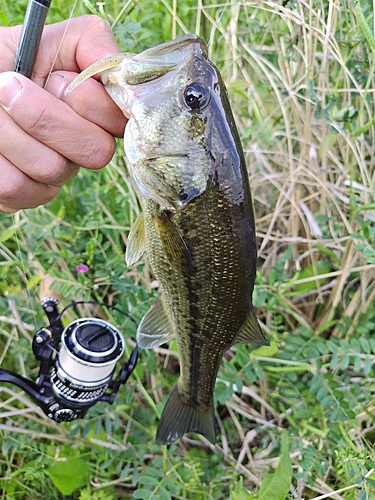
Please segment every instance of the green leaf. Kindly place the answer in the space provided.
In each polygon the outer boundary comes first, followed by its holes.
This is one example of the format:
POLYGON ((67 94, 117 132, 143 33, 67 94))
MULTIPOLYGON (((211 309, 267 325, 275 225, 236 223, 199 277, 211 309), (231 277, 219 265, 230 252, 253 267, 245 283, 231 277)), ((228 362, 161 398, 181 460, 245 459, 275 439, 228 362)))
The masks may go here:
POLYGON ((288 432, 283 431, 281 438, 281 450, 280 461, 275 473, 267 475, 263 481, 259 491, 258 500, 284 500, 288 494, 292 478, 292 467, 289 454, 288 432))
POLYGON ((328 341, 327 344, 327 346, 332 353, 336 353, 338 352, 338 348, 336 344, 334 342, 330 341, 328 341))
MULTIPOLYGON (((327 261, 322 260, 316 262, 314 267, 311 265, 302 270, 300 274, 299 279, 300 280, 317 276, 328 273, 332 270, 332 264, 327 261)), ((303 283, 299 283, 295 285, 295 289, 297 292, 304 293, 315 289, 323 284, 326 280, 322 280, 310 281, 303 283)))
POLYGON ((359 357, 355 357, 354 360, 354 369, 357 373, 358 372, 362 371, 362 367, 361 358, 359 357))
POLYGON ((369 342, 371 349, 372 353, 374 353, 375 355, 375 339, 371 338, 370 340, 369 338, 369 342))
POLYGON ((139 483, 149 487, 153 487, 157 485, 158 485, 159 481, 153 477, 145 475, 139 477, 139 483))
POLYGON ((354 116, 356 112, 355 108, 351 105, 340 110, 333 116, 333 120, 338 121, 347 121, 354 116))
POLYGON ((160 486, 159 491, 160 496, 160 500, 171 500, 171 495, 168 491, 167 489, 162 486, 160 486))
POLYGON ((240 477, 240 479, 236 484, 234 488, 230 493, 230 497, 229 500, 250 500, 254 498, 252 494, 248 492, 248 491, 243 485, 243 477, 240 477))
POLYGON ((364 375, 367 376, 370 374, 371 368, 371 361, 369 357, 366 357, 364 365, 364 375))
POLYGON ((354 239, 362 240, 363 239, 363 235, 362 234, 357 232, 354 232, 349 235, 354 239))
POLYGON ((356 338, 352 338, 350 341, 350 344, 353 349, 354 350, 359 353, 361 352, 361 347, 359 342, 356 338))
POLYGON ((57 489, 64 495, 70 495, 78 488, 83 486, 86 482, 87 469, 85 461, 84 461, 78 457, 68 457, 63 461, 56 461, 48 470, 50 476, 57 489))
POLYGON ((350 356, 346 354, 347 355, 344 355, 340 364, 340 369, 344 371, 347 369, 350 363, 350 356))
POLYGON ((365 338, 361 338, 360 341, 361 345, 363 349, 366 354, 370 354, 370 346, 368 340, 365 338))
POLYGON ((326 395, 320 402, 320 403, 323 408, 327 408, 333 403, 333 399, 331 395, 326 395))
POLYGON ((322 380, 319 375, 315 375, 315 376, 312 380, 310 386, 310 390, 313 394, 318 392, 318 391, 322 385, 322 380))
POLYGON ((240 494, 234 491, 233 490, 230 494, 230 500, 251 500, 254 498, 252 494, 247 492, 244 487, 243 490, 240 494))
POLYGON ((125 481, 129 474, 130 466, 131 465, 130 462, 126 464, 121 473, 119 478, 121 482, 122 481, 125 481))
POLYGON ((367 491, 366 490, 362 490, 359 495, 358 500, 369 500, 369 498, 367 494, 367 491))
POLYGON ((1 233, 0 236, 0 243, 2 243, 8 240, 13 237, 13 236, 16 232, 16 230, 14 229, 7 229, 1 233))
POLYGON ((339 363, 339 358, 337 354, 335 354, 332 358, 330 362, 330 367, 332 370, 336 369, 339 363))
POLYGON ((9 26, 9 22, 8 18, 6 14, 2 12, 0 12, 0 25, 3 26, 9 26))
POLYGON ((329 416, 329 420, 332 422, 336 422, 338 419, 340 415, 340 408, 338 407, 331 412, 329 416))
POLYGON ((329 248, 324 246, 321 244, 317 242, 316 241, 315 245, 317 249, 321 253, 326 255, 330 257, 331 260, 335 261, 339 260, 337 258, 337 256, 334 251, 329 248))
POLYGON ((321 386, 316 395, 317 400, 320 401, 327 396, 328 391, 327 390, 325 386, 321 386))
POLYGON ((151 494, 150 490, 143 488, 138 488, 133 494, 133 498, 140 499, 142 499, 149 498, 151 494))
POLYGON ((365 15, 362 9, 362 7, 359 1, 358 1, 355 7, 355 12, 359 26, 360 26, 361 30, 367 41, 372 52, 375 53, 375 38, 371 30, 371 29, 366 20, 365 15))
POLYGON ((235 378, 235 384, 237 388, 238 393, 242 393, 243 386, 243 382, 240 376, 237 375, 235 378))
POLYGON ((349 346, 348 342, 344 339, 340 339, 339 344, 340 342, 340 346, 344 352, 348 353, 350 349, 349 346))
POLYGON ((254 296, 254 306, 257 308, 264 304, 269 295, 269 292, 267 291, 263 291, 254 296))
POLYGON ((258 348, 257 348, 251 352, 251 357, 255 356, 256 357, 260 356, 263 357, 271 357, 275 354, 276 354, 278 350, 278 346, 277 342, 273 341, 272 340, 269 346, 262 346, 258 348))

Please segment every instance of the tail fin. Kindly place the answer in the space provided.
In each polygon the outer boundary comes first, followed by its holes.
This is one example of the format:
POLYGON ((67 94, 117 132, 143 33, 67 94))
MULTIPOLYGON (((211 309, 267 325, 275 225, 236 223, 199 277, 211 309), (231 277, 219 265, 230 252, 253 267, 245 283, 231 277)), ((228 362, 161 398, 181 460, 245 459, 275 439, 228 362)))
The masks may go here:
POLYGON ((178 385, 176 384, 171 393, 163 411, 157 431, 156 438, 156 443, 169 445, 185 434, 189 432, 199 433, 208 439, 211 443, 215 444, 215 420, 213 406, 207 408, 203 408, 198 406, 193 406, 184 401, 178 391, 178 385))

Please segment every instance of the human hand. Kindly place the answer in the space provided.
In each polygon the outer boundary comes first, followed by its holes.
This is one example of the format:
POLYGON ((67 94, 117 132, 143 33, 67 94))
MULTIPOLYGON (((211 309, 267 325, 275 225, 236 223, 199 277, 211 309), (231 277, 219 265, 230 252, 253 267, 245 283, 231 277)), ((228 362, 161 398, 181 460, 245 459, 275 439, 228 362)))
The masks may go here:
POLYGON ((88 80, 71 93, 65 96, 64 90, 80 71, 99 59, 119 51, 109 26, 98 16, 82 16, 66 21, 45 27, 31 80, 12 71, 22 26, 8 28, 0 27, 0 46, 1 50, 0 69, 0 211, 13 212, 23 208, 32 208, 48 202, 56 195, 63 184, 78 173, 80 166, 97 170, 108 164, 115 151, 115 141, 113 136, 122 137, 126 121, 121 111, 114 103, 100 83, 92 79, 88 80), (53 70, 51 77, 47 79, 52 66, 53 70))

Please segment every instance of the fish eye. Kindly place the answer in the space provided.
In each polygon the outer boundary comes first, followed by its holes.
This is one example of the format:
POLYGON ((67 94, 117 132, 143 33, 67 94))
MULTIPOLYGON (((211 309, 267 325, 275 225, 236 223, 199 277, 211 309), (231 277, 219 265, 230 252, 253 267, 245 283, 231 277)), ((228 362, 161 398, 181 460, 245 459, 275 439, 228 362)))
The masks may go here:
POLYGON ((186 88, 184 92, 184 99, 187 106, 192 110, 199 110, 203 108, 203 107, 207 105, 210 99, 210 94, 209 89, 200 83, 193 83, 186 88))

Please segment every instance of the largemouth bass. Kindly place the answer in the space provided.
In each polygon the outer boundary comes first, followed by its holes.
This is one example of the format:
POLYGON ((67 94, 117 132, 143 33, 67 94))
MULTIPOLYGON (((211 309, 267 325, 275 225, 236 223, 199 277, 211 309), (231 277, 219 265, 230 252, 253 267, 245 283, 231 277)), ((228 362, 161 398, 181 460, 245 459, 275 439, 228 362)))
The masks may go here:
POLYGON ((180 377, 165 406, 158 426, 156 440, 162 444, 170 444, 189 431, 199 433, 215 443, 215 424, 213 394, 215 381, 224 352, 236 343, 268 344, 260 329, 253 310, 252 297, 256 272, 257 255, 253 209, 245 160, 224 84, 217 69, 207 57, 207 48, 204 40, 195 35, 187 35, 137 54, 119 54, 100 61, 81 74, 80 81, 106 68, 101 77, 107 91, 129 119, 125 133, 125 149, 134 183, 140 195, 143 211, 130 232, 126 258, 128 265, 134 264, 145 250, 162 292, 161 297, 144 316, 137 331, 137 343, 144 349, 156 347, 176 337, 180 359, 180 377))

